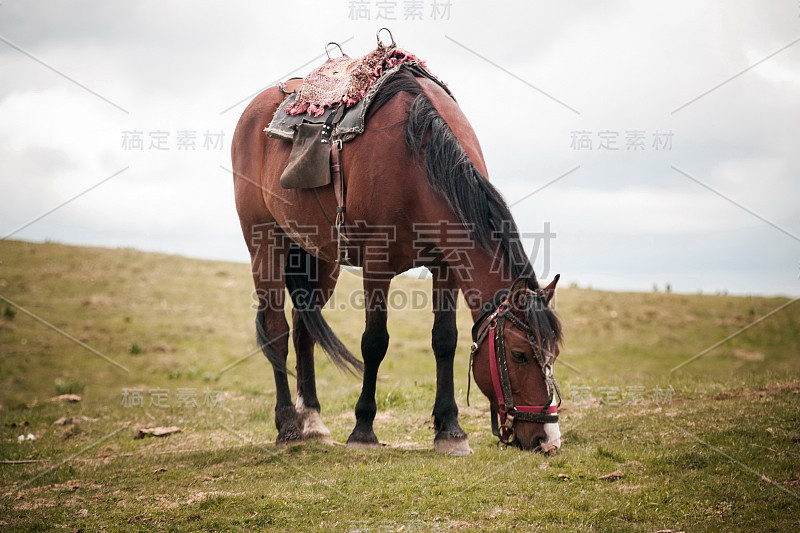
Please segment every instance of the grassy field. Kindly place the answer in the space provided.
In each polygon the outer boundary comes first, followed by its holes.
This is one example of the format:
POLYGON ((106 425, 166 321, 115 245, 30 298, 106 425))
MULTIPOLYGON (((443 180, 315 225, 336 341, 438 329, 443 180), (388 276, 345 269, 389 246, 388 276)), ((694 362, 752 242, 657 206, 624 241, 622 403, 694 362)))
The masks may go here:
MULTIPOLYGON (((800 516, 800 304, 779 298, 601 292, 568 287, 559 291, 556 308, 565 323, 566 346, 555 369, 564 395, 561 451, 550 457, 498 447, 490 432, 487 400, 473 387, 470 407, 465 406, 470 316, 460 312, 456 388, 462 422, 476 454, 466 458, 447 458, 432 452, 431 412, 435 380, 429 333, 432 321, 429 305, 401 306, 408 295, 428 294, 430 281, 398 277, 393 284, 397 305, 390 312, 390 348, 380 376, 376 432, 385 446, 375 451, 356 451, 310 443, 279 450, 274 446, 274 386, 269 365, 255 347, 249 266, 137 252, 0 241, 0 531, 227 531, 250 530, 345 531, 527 530, 570 531, 799 531, 800 516), (177 425, 182 431, 166 437, 134 438, 141 428, 177 425), (59 394, 80 394, 80 402, 50 401, 59 394), (749 326, 744 331, 703 354, 709 347, 749 326), (697 354, 703 355, 671 372, 697 354)), ((323 357, 318 357, 318 383, 324 418, 337 442, 345 441, 354 423, 353 408, 361 385, 357 379, 341 374, 323 357)), ((327 319, 348 346, 357 349, 364 320, 356 299, 360 284, 356 274, 344 273, 327 319)))

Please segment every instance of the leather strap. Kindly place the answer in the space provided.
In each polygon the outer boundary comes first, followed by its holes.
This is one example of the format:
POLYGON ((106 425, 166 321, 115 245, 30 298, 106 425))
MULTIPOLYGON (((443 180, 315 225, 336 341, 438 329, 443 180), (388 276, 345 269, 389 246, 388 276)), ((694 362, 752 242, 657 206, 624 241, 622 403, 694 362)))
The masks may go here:
MULTIPOLYGON (((335 223, 331 224, 335 227, 337 238, 337 263, 349 264, 348 244, 349 240, 346 235, 345 223, 346 203, 346 192, 342 170, 340 153, 343 143, 341 139, 332 139, 333 129, 341 120, 344 114, 344 106, 340 105, 328 115, 322 127, 320 143, 331 145, 330 158, 331 181, 333 186, 337 204, 335 223)), ((330 222, 324 210, 315 189, 314 191, 315 197, 326 218, 330 222)))
MULTIPOLYGON (((491 342, 489 346, 489 355, 490 371, 493 387, 498 404, 499 412, 504 414, 506 411, 506 403, 507 397, 499 376, 496 348, 496 339, 495 342, 491 342)), ((495 326, 493 324, 490 328, 490 336, 493 340, 497 338, 497 334, 495 326)), ((500 330, 500 337, 502 337, 502 330, 500 330)))
POLYGON ((346 190, 342 170, 340 152, 342 143, 340 139, 332 142, 331 151, 331 166, 332 182, 337 202, 336 222, 337 242, 337 262, 341 264, 349 264, 350 260, 348 250, 349 240, 346 235, 345 223, 346 207, 346 190))
POLYGON ((339 141, 332 142, 331 159, 331 172, 333 185, 337 203, 337 220, 339 213, 345 213, 345 194, 340 155, 340 150, 339 141))
POLYGON ((498 438, 501 436, 500 434, 498 418, 497 412, 494 408, 490 408, 490 417, 492 434, 498 438))

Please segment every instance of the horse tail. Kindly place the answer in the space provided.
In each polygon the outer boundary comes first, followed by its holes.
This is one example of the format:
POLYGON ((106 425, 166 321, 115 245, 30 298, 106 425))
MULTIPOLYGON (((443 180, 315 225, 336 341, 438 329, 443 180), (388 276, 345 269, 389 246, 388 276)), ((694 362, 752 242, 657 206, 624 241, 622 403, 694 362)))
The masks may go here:
POLYGON ((285 282, 294 306, 315 342, 325 351, 333 363, 342 370, 356 375, 363 372, 363 362, 354 356, 334 333, 322 315, 322 309, 325 299, 314 283, 317 278, 318 259, 313 256, 296 244, 292 243, 286 260, 285 277, 285 282))

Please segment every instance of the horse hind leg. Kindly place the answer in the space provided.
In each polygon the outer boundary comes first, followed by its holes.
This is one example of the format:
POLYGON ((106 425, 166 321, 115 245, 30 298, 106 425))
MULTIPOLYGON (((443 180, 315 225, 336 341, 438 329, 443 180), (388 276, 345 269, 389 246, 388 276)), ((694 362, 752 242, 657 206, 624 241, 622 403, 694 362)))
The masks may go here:
POLYGON ((298 427, 297 414, 291 399, 291 393, 288 382, 286 363, 288 352, 288 339, 289 329, 282 312, 278 313, 271 312, 268 304, 261 303, 256 319, 257 338, 259 346, 264 354, 272 365, 276 388, 275 424, 278 431, 276 443, 279 447, 294 441, 302 440, 302 435, 298 427))
MULTIPOLYGON (((330 431, 323 422, 321 416, 321 409, 316 390, 314 352, 315 342, 297 309, 293 309, 293 341, 297 358, 297 398, 295 406, 298 419, 298 426, 302 432, 303 440, 316 440, 324 444, 333 444, 330 431)), ((312 280, 314 284, 314 305, 324 306, 330 297, 335 286, 339 268, 333 264, 323 262, 308 256, 307 260, 316 262, 315 275, 312 280)))
POLYGON ((288 240, 274 221, 243 226, 246 230, 245 235, 252 258, 253 275, 258 301, 258 311, 256 317, 256 328, 258 345, 272 366, 276 388, 275 425, 278 431, 276 443, 279 447, 303 438, 297 424, 297 416, 289 385, 287 367, 289 326, 284 315, 285 295, 285 280, 284 269, 285 259, 288 252, 288 240))
POLYGON ((468 437, 458 423, 458 409, 454 395, 453 366, 457 340, 456 309, 458 290, 453 274, 446 266, 434 269, 433 296, 434 322, 432 332, 432 346, 436 361, 437 388, 433 411, 434 427, 437 432, 434 439, 434 451, 450 456, 465 456, 473 453, 469 445, 468 437))

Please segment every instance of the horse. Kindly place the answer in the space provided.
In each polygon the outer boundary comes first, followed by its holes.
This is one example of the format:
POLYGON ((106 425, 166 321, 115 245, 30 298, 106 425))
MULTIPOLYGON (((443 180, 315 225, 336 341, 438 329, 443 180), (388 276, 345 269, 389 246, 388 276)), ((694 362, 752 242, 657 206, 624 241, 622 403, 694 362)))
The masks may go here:
POLYGON ((432 349, 436 364, 436 393, 433 408, 434 450, 450 456, 471 455, 468 436, 460 426, 454 392, 453 364, 457 345, 456 307, 460 290, 475 321, 470 366, 476 384, 490 402, 494 432, 502 442, 527 450, 555 451, 561 444, 552 370, 562 342, 562 327, 550 304, 559 277, 541 288, 523 246, 507 203, 491 184, 477 137, 452 95, 432 80, 403 71, 382 85, 367 113, 365 131, 341 147, 341 165, 346 194, 350 264, 362 268, 366 322, 360 345, 363 363, 344 346, 321 315, 321 310, 333 293, 340 269, 337 234, 330 219, 337 213, 337 198, 332 184, 312 189, 282 189, 279 179, 290 158, 292 143, 266 136, 263 131, 286 96, 286 86, 268 88, 253 99, 238 120, 231 147, 235 204, 249 253, 258 303, 256 326, 258 344, 272 366, 276 387, 275 421, 278 446, 309 439, 332 443, 331 434, 323 422, 315 382, 314 349, 318 344, 339 368, 363 375, 362 390, 355 406, 355 426, 346 442, 349 448, 374 448, 380 445, 372 425, 377 411, 375 396, 378 369, 388 350, 387 297, 392 278, 414 267, 426 266, 432 274, 432 349), (296 401, 292 401, 287 365, 289 327, 284 310, 286 291, 293 303, 291 336, 296 354, 296 401))

